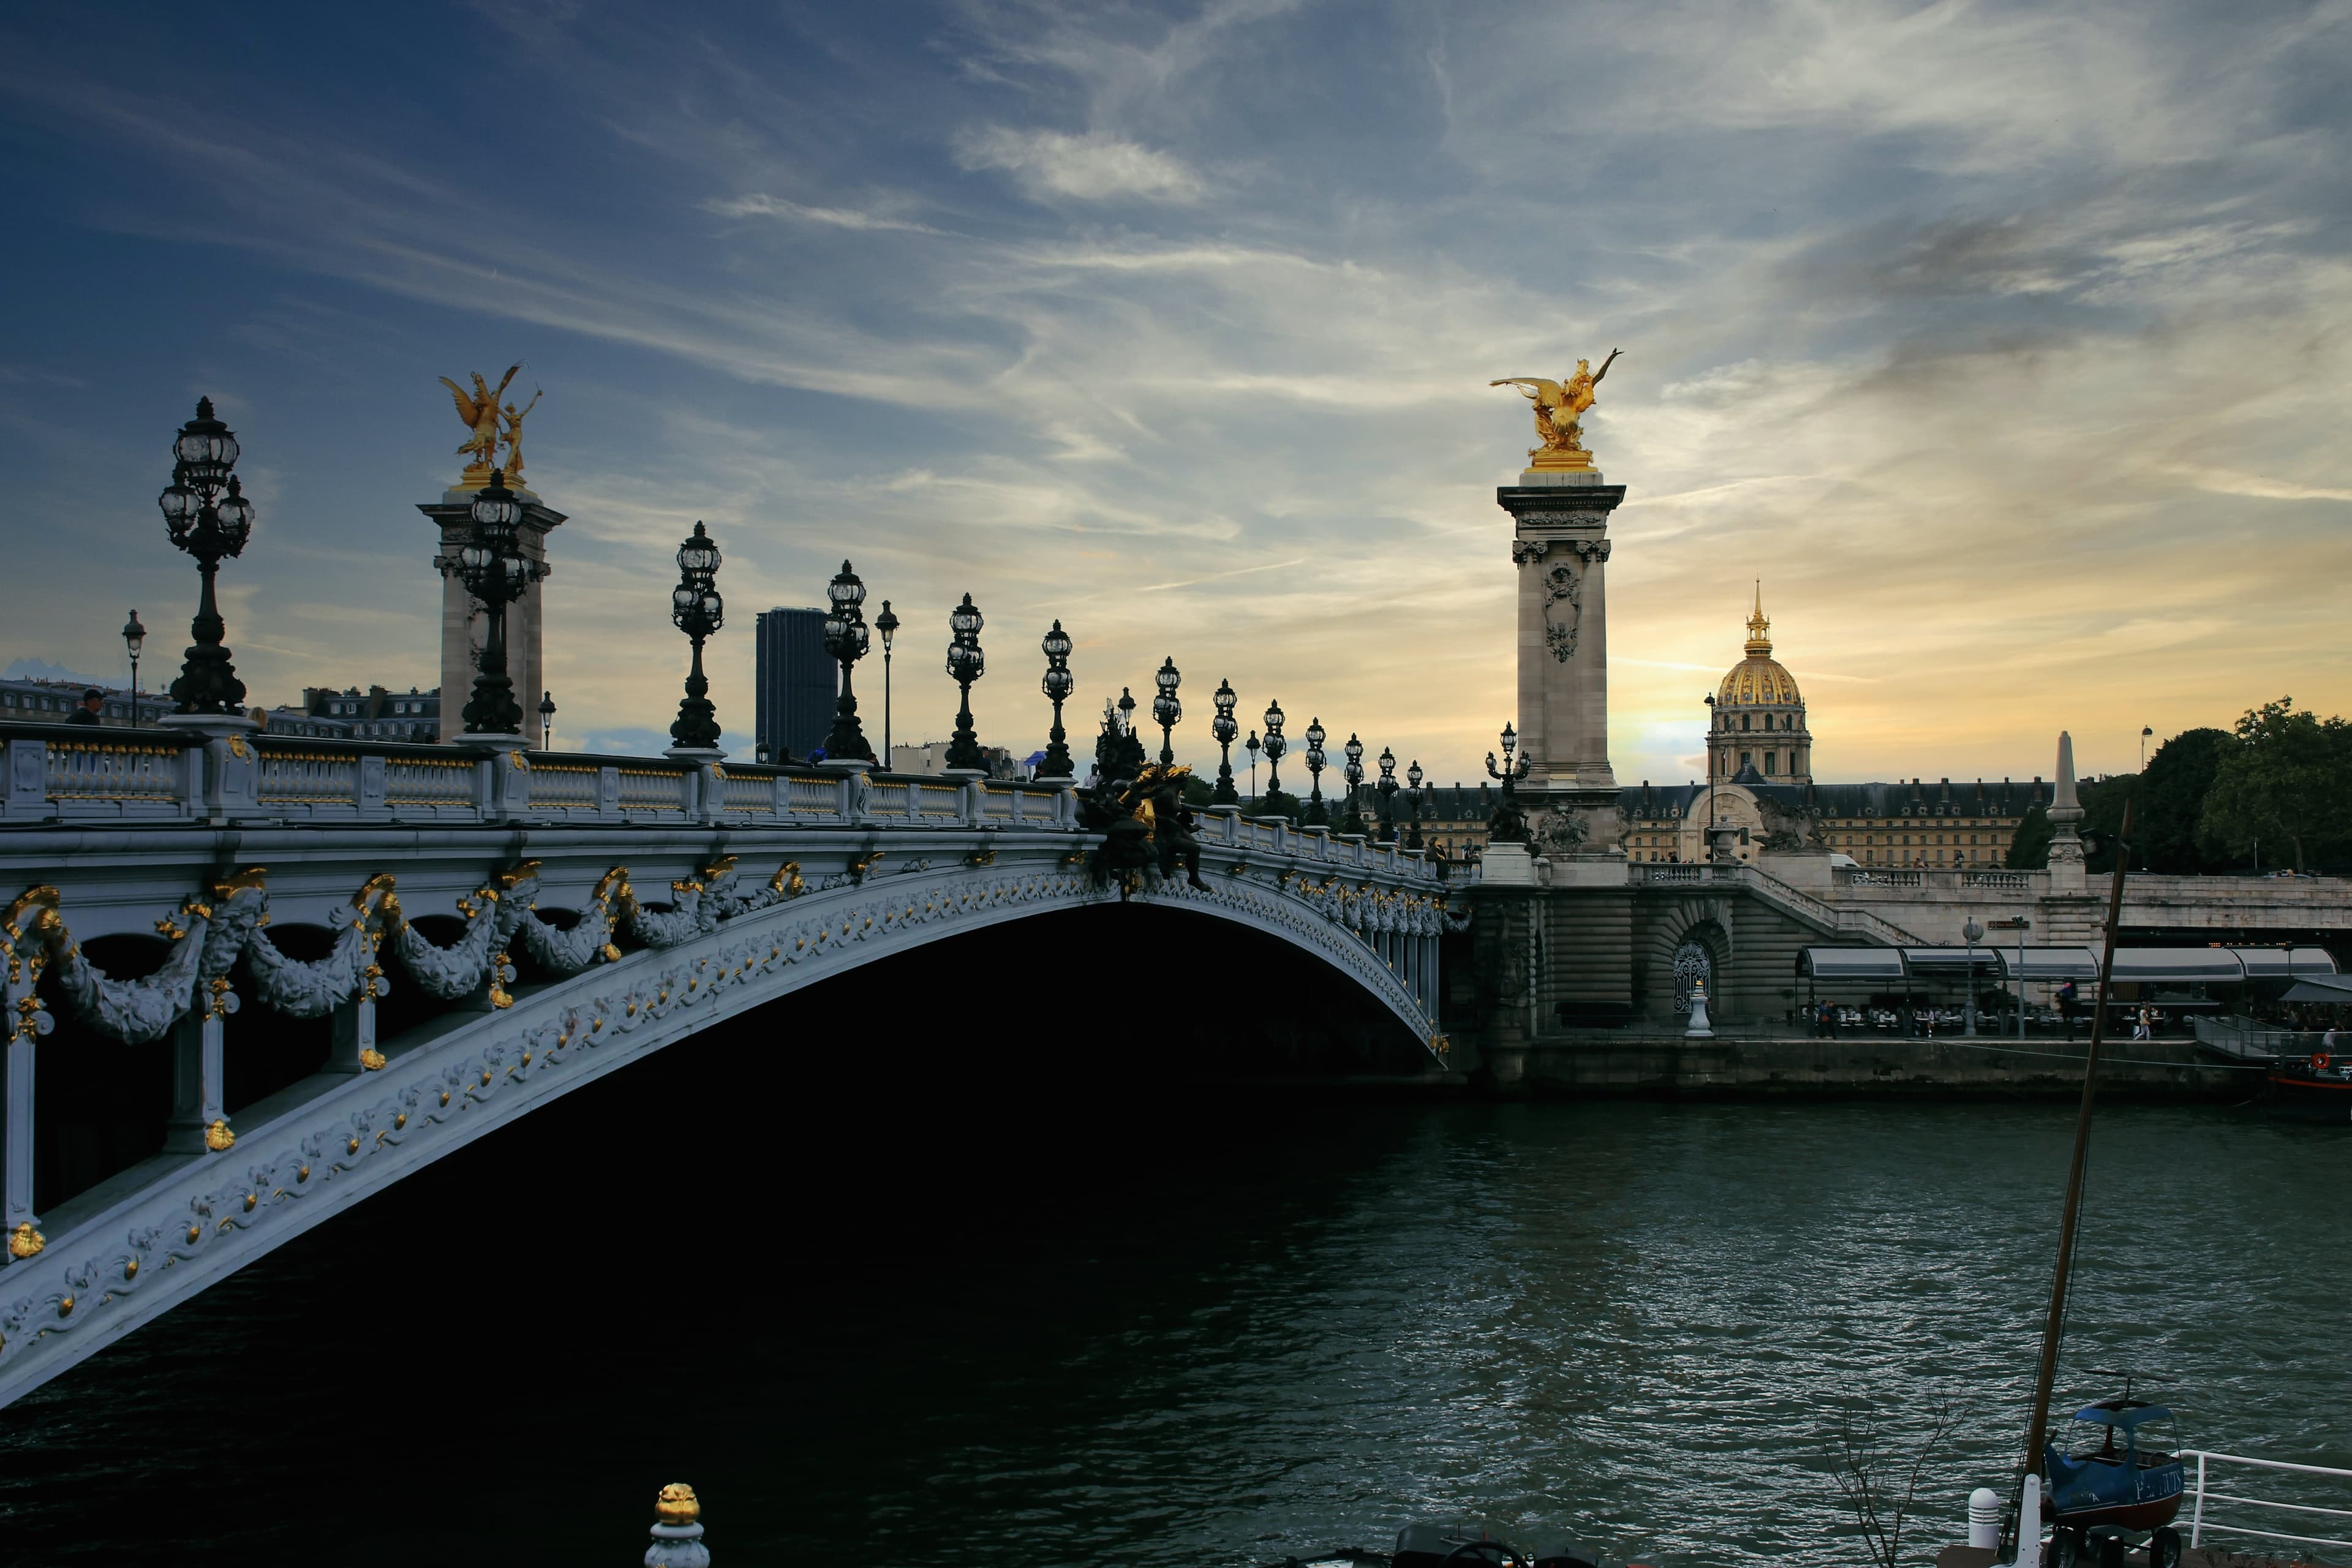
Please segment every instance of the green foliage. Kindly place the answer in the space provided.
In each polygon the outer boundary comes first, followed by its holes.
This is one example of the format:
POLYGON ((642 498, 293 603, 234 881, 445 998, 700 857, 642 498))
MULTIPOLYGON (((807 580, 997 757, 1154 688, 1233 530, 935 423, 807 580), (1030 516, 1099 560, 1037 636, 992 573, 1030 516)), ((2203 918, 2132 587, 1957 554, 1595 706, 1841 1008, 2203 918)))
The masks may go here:
POLYGON ((1182 786, 1181 798, 1186 805, 1197 807, 1205 806, 1213 803, 1214 788, 1212 783, 1195 773, 1187 775, 1182 786))
MULTIPOLYGON (((2126 800, 2131 798, 2140 780, 2137 774, 2120 774, 2080 784, 2077 796, 2085 814, 2079 827, 2085 843, 2086 868, 2094 872, 2113 870, 2115 847, 2119 838, 2126 800)), ((2138 838, 2139 813, 2134 810, 2134 837, 2138 838)))
POLYGON ((2229 869, 2231 863, 2207 854, 2198 845, 2198 830, 2205 802, 2221 764, 2234 742, 2229 732, 2210 728, 2187 730, 2164 742, 2148 762, 2135 827, 2139 863, 2150 871, 2172 874, 2210 873, 2229 869))
POLYGON ((2012 837, 2006 861, 2009 869, 2045 869, 2053 829, 2043 805, 2034 805, 2021 821, 2012 837))
POLYGON ((2274 862, 2291 858, 2296 868, 2341 848, 2347 836, 2343 809, 2347 785, 2352 785, 2352 726, 2337 716, 2322 721, 2309 710, 2294 711, 2289 697, 2248 711, 2237 723, 2234 742, 2223 751, 2200 813, 2198 841, 2210 853, 2250 855, 2258 840, 2273 844, 2274 862))

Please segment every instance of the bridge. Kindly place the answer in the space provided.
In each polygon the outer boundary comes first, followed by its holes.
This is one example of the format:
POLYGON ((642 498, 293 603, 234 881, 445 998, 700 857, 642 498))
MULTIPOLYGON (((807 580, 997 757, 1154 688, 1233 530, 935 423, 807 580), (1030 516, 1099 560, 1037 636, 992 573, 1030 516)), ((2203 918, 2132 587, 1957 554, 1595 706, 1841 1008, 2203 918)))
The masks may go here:
POLYGON ((304 740, 217 726, 130 731, 5 723, 0 835, 8 1033, 1 1131, 0 1404, 6 1403, 356 1201, 599 1076, 827 977, 893 953, 1040 914, 1139 900, 1253 929, 1344 973, 1412 1034, 1431 1077, 1445 1074, 1438 938, 1463 926, 1439 865, 1395 846, 1209 808, 1199 829, 1207 893, 1144 872, 1130 884, 1099 878, 1071 784, 517 750, 511 743, 413 745, 304 740), (61 1176, 44 1088, 99 1100, 142 1147, 80 1152, 86 1184, 61 1176), (224 1079, 240 1051, 285 1056, 288 1033, 316 1042, 271 1091, 231 1112, 224 1079))

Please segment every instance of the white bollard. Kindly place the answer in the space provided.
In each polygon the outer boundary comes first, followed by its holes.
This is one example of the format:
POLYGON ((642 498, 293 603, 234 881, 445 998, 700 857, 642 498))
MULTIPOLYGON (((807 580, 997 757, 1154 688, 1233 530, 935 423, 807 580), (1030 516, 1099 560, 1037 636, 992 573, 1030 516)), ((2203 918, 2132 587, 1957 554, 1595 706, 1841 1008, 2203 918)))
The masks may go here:
POLYGON ((1998 1548, 2001 1535, 2002 1506, 1999 1494, 1991 1489, 1979 1487, 1971 1493, 1968 1504, 1969 1532, 1968 1544, 1974 1548, 1998 1548))

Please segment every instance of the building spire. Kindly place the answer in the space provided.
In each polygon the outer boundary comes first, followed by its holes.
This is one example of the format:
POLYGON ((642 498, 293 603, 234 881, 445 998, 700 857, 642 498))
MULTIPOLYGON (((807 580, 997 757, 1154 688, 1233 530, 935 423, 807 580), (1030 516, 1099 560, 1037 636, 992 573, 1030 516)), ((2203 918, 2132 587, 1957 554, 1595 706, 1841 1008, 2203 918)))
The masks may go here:
POLYGON ((1745 647, 1746 653, 1752 657, 1770 655, 1772 646, 1768 634, 1769 623, 1761 607, 1760 592, 1760 578, 1757 581, 1754 608, 1748 622, 1749 635, 1745 647))

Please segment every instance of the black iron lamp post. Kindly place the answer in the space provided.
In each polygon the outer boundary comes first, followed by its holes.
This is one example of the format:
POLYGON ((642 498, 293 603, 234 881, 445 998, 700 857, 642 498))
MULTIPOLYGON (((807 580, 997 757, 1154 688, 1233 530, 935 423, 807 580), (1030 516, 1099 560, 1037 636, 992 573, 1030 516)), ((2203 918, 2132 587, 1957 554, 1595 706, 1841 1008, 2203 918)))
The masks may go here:
POLYGON ((139 700, 139 666, 146 630, 140 621, 134 607, 121 633, 127 647, 131 668, 131 718, 133 728, 142 724, 139 700))
POLYGON ((1347 784, 1346 810, 1341 832, 1360 837, 1365 833, 1365 825, 1360 813, 1360 791, 1364 776, 1362 763, 1364 748, 1360 737, 1352 732, 1342 750, 1346 760, 1343 774, 1347 784))
POLYGON ((1486 753, 1486 766, 1490 777, 1502 783, 1501 797, 1505 803, 1516 802, 1516 782, 1527 776, 1530 769, 1530 763, 1524 759, 1514 760, 1518 740, 1514 725, 1507 721, 1500 735, 1504 761, 1500 770, 1496 770, 1494 752, 1486 753))
POLYGON ((488 626, 475 685, 461 714, 467 734, 521 734, 525 716, 513 693, 508 668, 507 607, 521 596, 544 570, 521 557, 517 529, 524 510, 521 503, 505 483, 502 472, 496 470, 470 505, 470 534, 458 553, 459 574, 468 592, 484 608, 488 626))
POLYGON ((1707 819, 1702 840, 1702 859, 1710 862, 1715 858, 1715 828, 1716 817, 1715 796, 1717 748, 1713 740, 1717 711, 1717 698, 1713 692, 1703 695, 1703 701, 1708 710, 1708 737, 1706 750, 1706 759, 1709 773, 1707 819))
POLYGON ((1262 744, 1269 767, 1267 796, 1278 804, 1281 796, 1278 779, 1278 763, 1283 755, 1286 754, 1287 743, 1282 731, 1286 717, 1279 707, 1278 700, 1270 703, 1263 717, 1265 733, 1262 744))
POLYGON ((175 460, 172 482, 158 499, 172 542, 196 560, 202 581, 199 608, 192 622, 193 645, 187 649, 182 672, 170 689, 180 714, 240 715, 247 689, 234 672, 230 652, 222 643, 226 626, 217 609, 215 582, 220 560, 238 556, 249 537, 254 513, 232 471, 240 453, 238 444, 205 396, 198 401, 196 417, 184 426, 173 444, 175 460))
POLYGON ((974 732, 969 700, 971 683, 984 674, 984 654, 978 637, 985 620, 968 592, 960 605, 950 611, 951 639, 947 653, 947 670, 960 686, 961 700, 958 721, 947 755, 946 765, 950 769, 986 772, 986 763, 974 732))
POLYGON ((825 742, 826 761, 875 760, 859 723, 852 680, 852 665, 868 650, 869 634, 860 608, 867 590, 845 559, 842 570, 827 585, 828 611, 824 628, 825 650, 840 666, 841 677, 835 720, 825 742))
POLYGON ((1234 716, 1238 699, 1228 679, 1221 679, 1220 686, 1213 696, 1215 710, 1211 731, 1222 749, 1218 780, 1212 795, 1213 805, 1234 805, 1238 803, 1230 760, 1230 750, 1240 728, 1234 716))
POLYGON ((542 751, 551 750, 551 730, 552 719, 558 709, 551 699, 551 690, 543 689, 542 699, 537 709, 541 721, 542 731, 542 751))
POLYGON ((1256 731, 1253 728, 1245 742, 1245 749, 1249 754, 1252 784, 1250 797, 1254 804, 1257 798, 1256 770, 1258 757, 1263 748, 1256 731))
POLYGON ((1305 735, 1307 742, 1306 762, 1310 773, 1310 801, 1303 820, 1307 826, 1328 826, 1328 820, 1319 790, 1319 776, 1328 758, 1324 747, 1328 733, 1320 724, 1319 717, 1310 719, 1310 725, 1305 735))
POLYGON ((1067 663, 1075 644, 1056 619, 1040 645, 1048 660, 1041 689, 1053 703, 1054 720, 1040 777, 1058 779, 1075 777, 1075 763, 1067 746, 1062 718, 1063 704, 1074 690, 1075 680, 1067 663))
POLYGON ((1407 848, 1418 850, 1423 847, 1421 827, 1423 772, 1416 758, 1407 769, 1409 808, 1412 815, 1404 843, 1407 848))
POLYGON ((1399 787, 1394 775, 1395 761, 1392 751, 1385 746, 1378 760, 1379 776, 1374 787, 1379 799, 1379 842, 1394 843, 1397 837, 1393 811, 1393 797, 1399 787))
POLYGON ((1163 731, 1163 743, 1159 759, 1162 768, 1173 766, 1172 726, 1181 719, 1181 707, 1177 693, 1181 676, 1170 655, 1154 675, 1157 692, 1152 703, 1154 720, 1163 731))
POLYGON ((885 769, 890 766, 892 751, 891 659, 895 636, 901 623, 892 611, 890 600, 885 599, 873 624, 874 630, 881 639, 885 663, 885 742, 882 761, 885 769))
POLYGON ((722 555, 699 520, 677 553, 682 577, 673 592, 673 623, 691 640, 692 658, 677 718, 671 728, 674 752, 717 752, 720 748, 720 734, 703 668, 703 644, 723 626, 723 601, 714 584, 722 555))

